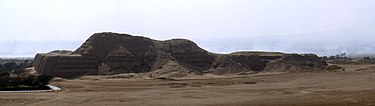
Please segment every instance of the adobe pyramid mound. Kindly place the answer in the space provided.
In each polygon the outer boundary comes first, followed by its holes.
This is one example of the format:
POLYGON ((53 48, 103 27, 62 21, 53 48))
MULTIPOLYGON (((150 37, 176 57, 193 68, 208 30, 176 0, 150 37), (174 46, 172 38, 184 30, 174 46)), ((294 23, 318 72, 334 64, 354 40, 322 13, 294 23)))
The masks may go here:
POLYGON ((296 69, 313 70, 319 70, 326 67, 326 63, 322 61, 315 55, 288 55, 283 53, 273 52, 237 52, 230 54, 217 54, 211 53, 201 48, 191 41, 184 39, 175 39, 163 41, 159 41, 144 37, 131 35, 106 32, 107 33, 96 33, 84 42, 78 49, 73 52, 65 51, 56 51, 44 54, 37 54, 35 58, 34 66, 38 73, 67 78, 72 78, 87 75, 108 75, 124 73, 139 73, 154 72, 150 76, 155 77, 158 75, 168 75, 181 77, 181 75, 185 75, 188 73, 196 73, 200 74, 204 73, 225 74, 233 74, 243 72, 275 71, 275 69, 284 69, 289 70, 289 67, 303 67, 296 69), (293 58, 297 60, 296 62, 292 62, 293 58), (284 66, 288 68, 279 68, 284 66), (176 72, 182 73, 177 75, 176 72))

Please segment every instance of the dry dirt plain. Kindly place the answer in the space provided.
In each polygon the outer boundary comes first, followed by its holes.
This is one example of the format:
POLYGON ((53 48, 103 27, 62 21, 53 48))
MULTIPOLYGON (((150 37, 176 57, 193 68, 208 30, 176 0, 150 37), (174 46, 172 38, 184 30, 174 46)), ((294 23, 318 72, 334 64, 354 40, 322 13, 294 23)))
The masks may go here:
POLYGON ((264 106, 269 105, 287 106, 314 105, 344 106, 363 105, 375 105, 375 70, 368 69, 362 70, 372 65, 344 65, 345 71, 339 70, 335 72, 294 73, 273 75, 241 76, 231 76, 196 79, 187 79, 175 81, 173 80, 156 80, 134 79, 117 79, 95 80, 66 80, 53 82, 53 84, 62 87, 64 91, 39 93, 0 93, 0 106, 7 106, 25 105, 36 106, 48 106, 95 105, 163 105, 179 105, 183 106, 188 105, 194 106, 201 105, 210 105, 214 106, 219 105, 226 106, 241 105, 245 106, 254 105, 260 105, 264 106))

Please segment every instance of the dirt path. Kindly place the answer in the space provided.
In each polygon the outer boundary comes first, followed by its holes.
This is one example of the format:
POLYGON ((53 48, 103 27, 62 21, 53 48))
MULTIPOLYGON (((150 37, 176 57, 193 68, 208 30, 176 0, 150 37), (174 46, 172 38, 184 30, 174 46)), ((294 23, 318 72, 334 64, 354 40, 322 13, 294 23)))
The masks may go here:
POLYGON ((41 101, 29 104, 25 105, 28 106, 39 106, 43 104, 45 104, 49 102, 58 101, 60 98, 61 100, 63 96, 62 96, 64 92, 65 91, 57 91, 57 96, 56 94, 55 98, 49 100, 41 101))

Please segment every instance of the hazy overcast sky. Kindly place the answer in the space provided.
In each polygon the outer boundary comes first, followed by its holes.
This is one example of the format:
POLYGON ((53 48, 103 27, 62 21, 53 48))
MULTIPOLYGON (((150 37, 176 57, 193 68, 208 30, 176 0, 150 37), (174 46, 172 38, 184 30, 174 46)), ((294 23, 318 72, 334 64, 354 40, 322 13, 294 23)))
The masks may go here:
POLYGON ((153 38, 164 39, 175 37, 198 38, 221 37, 238 37, 276 35, 282 35, 328 31, 356 28, 374 24, 374 20, 375 0, 0 0, 0 11, 1 17, 0 24, 0 33, 2 40, 81 40, 86 38, 95 32, 107 31, 124 32, 142 35, 146 35, 153 38))
MULTIPOLYGON (((185 38, 203 40, 209 40, 213 38, 246 38, 270 36, 284 36, 291 37, 314 33, 333 33, 327 35, 333 37, 348 38, 345 40, 360 39, 367 40, 375 35, 375 0, 0 0, 0 41, 26 40, 37 41, 69 40, 74 41, 83 41, 91 35, 96 32, 110 31, 115 32, 128 33, 146 36, 156 39, 185 38)), ((324 37, 328 34, 316 34, 315 38, 324 37)))

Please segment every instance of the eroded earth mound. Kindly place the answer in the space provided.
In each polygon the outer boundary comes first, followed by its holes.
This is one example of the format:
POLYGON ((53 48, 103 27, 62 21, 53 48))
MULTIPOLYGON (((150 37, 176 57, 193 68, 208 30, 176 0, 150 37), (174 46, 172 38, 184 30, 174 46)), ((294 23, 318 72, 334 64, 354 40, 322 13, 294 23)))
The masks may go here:
POLYGON ((110 75, 124 73, 150 73, 151 77, 165 76, 178 77, 182 77, 190 73, 199 74, 209 73, 216 74, 234 74, 246 72, 250 73, 254 73, 266 71, 280 71, 284 72, 295 71, 319 71, 324 70, 327 65, 325 62, 320 60, 319 57, 313 54, 306 54, 302 55, 298 54, 287 54, 276 52, 237 52, 229 54, 217 54, 209 52, 201 48, 195 43, 189 40, 183 39, 175 39, 163 41, 159 41, 144 37, 131 35, 106 32, 107 33, 97 33, 93 35, 80 46, 77 50, 72 52, 66 51, 58 51, 42 54, 37 54, 33 65, 38 73, 43 74, 66 78, 72 78, 87 75, 110 75))

